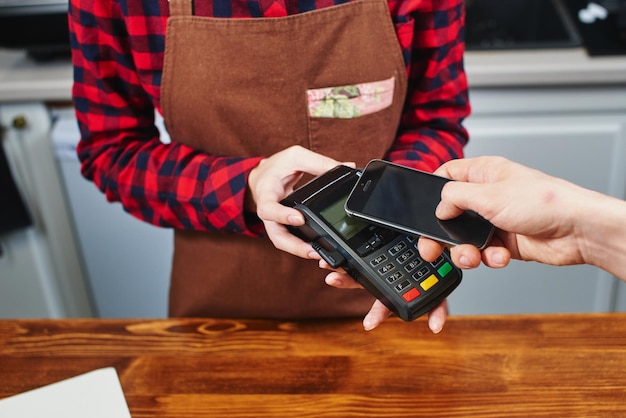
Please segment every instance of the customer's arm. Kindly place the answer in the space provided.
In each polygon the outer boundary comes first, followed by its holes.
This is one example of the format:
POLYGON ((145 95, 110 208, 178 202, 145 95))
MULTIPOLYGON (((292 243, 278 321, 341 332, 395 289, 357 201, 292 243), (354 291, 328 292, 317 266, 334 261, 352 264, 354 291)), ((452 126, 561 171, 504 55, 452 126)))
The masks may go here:
MULTIPOLYGON (((462 245, 452 249, 453 260, 462 268, 476 267, 482 261, 490 267, 504 267, 510 258, 534 261, 555 265, 592 264, 626 280, 626 202, 621 200, 592 191, 499 157, 482 157, 474 159, 457 160, 444 164, 436 173, 457 181, 448 183, 444 188, 441 202, 437 210, 437 216, 443 219, 453 218, 463 210, 474 210, 492 222, 498 229, 493 241, 482 253, 472 246, 462 245)), ((419 244, 422 255, 429 258, 442 249, 431 241, 422 239, 419 244)))
MULTIPOLYGON (((505 267, 512 258, 558 265, 591 264, 607 271, 626 281, 626 201, 598 193, 499 157, 481 157, 473 159, 454 160, 442 165, 435 173, 458 181, 448 183, 444 188, 441 201, 436 214, 443 219, 453 218, 468 209, 476 211, 489 220, 498 228, 489 245, 482 252, 472 245, 461 245, 451 248, 451 255, 456 265, 464 269, 474 268, 483 263, 494 268, 505 267)), ((363 321, 366 329, 376 328, 391 312, 378 301, 363 321)), ((443 250, 443 244, 421 237, 418 243, 420 254, 426 260, 435 260, 443 250)), ((333 271, 325 278, 328 284, 338 287, 349 288, 359 286, 349 276, 333 271)), ((435 332, 441 331, 446 319, 446 305, 442 304, 430 313, 429 326, 435 332)))

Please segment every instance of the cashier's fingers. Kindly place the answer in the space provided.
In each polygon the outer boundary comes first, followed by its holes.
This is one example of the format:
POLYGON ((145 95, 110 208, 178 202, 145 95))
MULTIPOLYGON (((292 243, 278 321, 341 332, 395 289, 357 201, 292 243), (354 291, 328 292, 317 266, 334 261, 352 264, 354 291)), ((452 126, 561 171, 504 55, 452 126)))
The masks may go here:
MULTIPOLYGON (((325 279, 325 283, 333 287, 344 289, 355 289, 364 288, 358 282, 342 270, 335 270, 328 274, 325 279)), ((327 269, 331 269, 329 265, 323 260, 320 260, 319 263, 321 268, 327 269)))
POLYGON ((436 334, 440 333, 442 330, 446 321, 448 314, 448 308, 447 299, 430 311, 428 315, 428 325, 431 331, 436 334))
MULTIPOLYGON (((370 331, 377 327, 389 317, 393 313, 378 300, 376 300, 368 313, 363 320, 363 326, 366 331, 370 331)), ((437 305, 434 309, 429 312, 428 317, 428 325, 431 331, 436 334, 441 332, 447 319, 448 313, 447 300, 444 300, 441 304, 437 305)))
MULTIPOLYGON (((389 317, 393 313, 381 302, 377 299, 363 320, 363 326, 366 331, 370 331, 377 327, 389 317)), ((340 270, 335 270, 328 274, 325 280, 328 285, 339 288, 346 289, 350 289, 363 288, 360 284, 349 275, 340 270)), ((444 301, 428 313, 428 325, 433 333, 438 333, 442 330, 448 315, 447 301, 444 301)), ((320 260, 320 267, 330 269, 326 261, 320 260)))
POLYGON ((278 249, 305 259, 320 259, 319 254, 312 248, 310 244, 303 241, 290 233, 284 225, 274 222, 268 222, 264 222, 266 232, 273 245, 278 249))
POLYGON ((378 300, 376 300, 372 306, 370 310, 365 317, 363 321, 363 326, 366 331, 372 330, 382 323, 386 319, 393 313, 378 300))

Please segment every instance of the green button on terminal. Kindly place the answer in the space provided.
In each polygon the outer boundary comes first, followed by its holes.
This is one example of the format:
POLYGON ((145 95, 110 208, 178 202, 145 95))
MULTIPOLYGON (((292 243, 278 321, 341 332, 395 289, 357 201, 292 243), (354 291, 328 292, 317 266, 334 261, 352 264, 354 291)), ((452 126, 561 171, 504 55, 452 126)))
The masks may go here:
POLYGON ((444 277, 453 270, 453 269, 452 265, 448 262, 445 263, 445 264, 440 267, 437 271, 440 276, 443 277, 444 277))

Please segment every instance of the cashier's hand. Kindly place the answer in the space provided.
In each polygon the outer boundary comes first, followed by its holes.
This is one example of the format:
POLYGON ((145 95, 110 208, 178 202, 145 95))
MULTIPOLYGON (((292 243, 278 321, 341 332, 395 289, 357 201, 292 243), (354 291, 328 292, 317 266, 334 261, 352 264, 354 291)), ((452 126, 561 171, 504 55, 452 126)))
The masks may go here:
MULTIPOLYGON (((363 328, 368 331, 374 329, 392 314, 390 310, 384 306, 384 304, 377 299, 363 321, 363 328)), ((329 285, 334 287, 346 289, 357 288, 363 287, 350 276, 341 270, 334 270, 326 276, 325 282, 329 285)), ((447 301, 444 301, 428 313, 428 325, 433 333, 438 333, 442 330, 446 320, 448 312, 447 305, 447 301)), ((319 260, 319 264, 322 269, 332 270, 330 266, 323 260, 319 260)), ((433 262, 437 257, 436 256, 432 258, 433 262)))
POLYGON ((342 163, 299 146, 292 146, 263 160, 251 172, 248 179, 248 187, 246 199, 246 209, 257 214, 264 224, 267 235, 276 248, 302 258, 315 259, 320 259, 319 254, 313 250, 310 244, 304 242, 293 235, 286 229, 285 225, 300 226, 305 222, 303 215, 296 209, 284 206, 279 202, 294 190, 295 186, 305 173, 315 176, 322 174, 340 164, 355 167, 355 163, 342 163))

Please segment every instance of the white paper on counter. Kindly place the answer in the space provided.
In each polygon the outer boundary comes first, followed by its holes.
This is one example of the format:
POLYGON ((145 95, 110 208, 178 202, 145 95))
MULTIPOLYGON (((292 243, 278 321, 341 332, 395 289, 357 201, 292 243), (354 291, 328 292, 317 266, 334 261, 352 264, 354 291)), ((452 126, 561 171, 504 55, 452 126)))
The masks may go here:
POLYGON ((111 367, 96 370, 68 379, 0 400, 0 417, 9 418, 131 418, 130 414, 116 370, 111 367))

